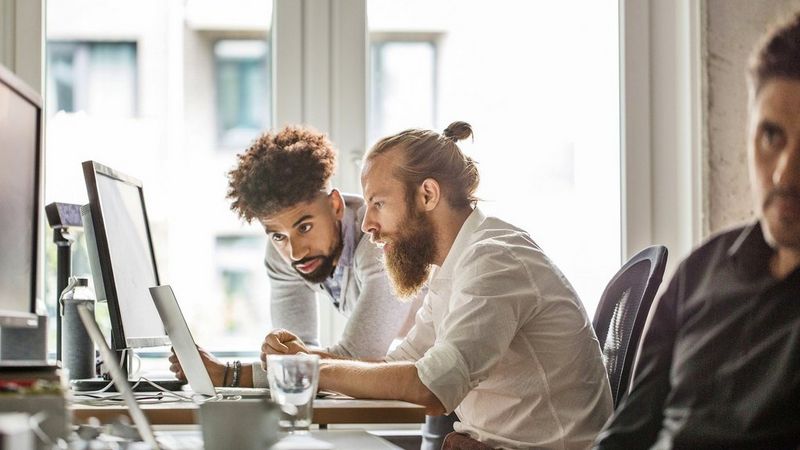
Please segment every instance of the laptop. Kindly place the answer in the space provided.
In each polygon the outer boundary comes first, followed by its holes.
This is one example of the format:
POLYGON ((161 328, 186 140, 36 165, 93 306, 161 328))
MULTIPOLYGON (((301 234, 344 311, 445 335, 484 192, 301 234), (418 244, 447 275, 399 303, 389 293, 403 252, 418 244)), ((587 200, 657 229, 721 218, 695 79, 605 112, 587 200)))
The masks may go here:
POLYGON ((139 433, 145 443, 152 449, 203 449, 202 435, 199 431, 194 432, 170 433, 159 434, 157 438, 150 423, 137 402, 127 378, 117 362, 116 357, 106 341, 95 320, 93 313, 84 305, 77 305, 78 313, 91 339, 99 351, 110 373, 117 390, 123 398, 139 433))
POLYGON ((173 349, 179 361, 190 386, 195 393, 207 396, 213 396, 217 395, 230 396, 264 397, 269 395, 269 389, 263 388, 228 387, 215 387, 207 371, 172 289, 169 285, 148 288, 157 310, 172 344, 173 349))

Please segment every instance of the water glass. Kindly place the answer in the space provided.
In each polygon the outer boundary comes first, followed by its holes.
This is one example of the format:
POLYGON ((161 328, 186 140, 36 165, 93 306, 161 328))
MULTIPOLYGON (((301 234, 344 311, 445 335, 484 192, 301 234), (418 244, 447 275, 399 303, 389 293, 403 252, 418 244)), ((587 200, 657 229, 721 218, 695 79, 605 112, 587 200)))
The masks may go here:
POLYGON ((270 387, 271 397, 280 406, 284 413, 284 419, 281 420, 280 425, 292 432, 296 429, 308 429, 312 420, 312 414, 313 400, 316 395, 319 376, 319 355, 296 354, 294 355, 267 355, 267 370, 270 387))

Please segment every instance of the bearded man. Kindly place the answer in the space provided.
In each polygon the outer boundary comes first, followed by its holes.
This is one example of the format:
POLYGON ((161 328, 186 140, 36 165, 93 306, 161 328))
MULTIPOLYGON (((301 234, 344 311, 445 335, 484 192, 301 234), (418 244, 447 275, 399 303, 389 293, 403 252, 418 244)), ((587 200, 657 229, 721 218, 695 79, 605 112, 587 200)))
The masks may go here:
POLYGON ((747 74, 748 95, 747 151, 755 217, 749 223, 717 234, 691 253, 681 264, 658 303, 642 342, 631 391, 596 441, 596 450, 663 449, 800 449, 800 267, 800 11, 766 33, 752 53, 747 74))
MULTIPOLYGON (((396 294, 405 298, 417 294, 427 283, 428 291, 408 337, 381 362, 323 360, 320 371, 320 388, 339 392, 358 398, 397 399, 424 405, 430 415, 455 411, 459 419, 443 448, 536 448, 583 449, 590 445, 612 412, 612 398, 598 342, 585 310, 572 287, 526 232, 496 218, 485 216, 476 206, 475 192, 480 178, 474 161, 462 153, 456 141, 472 136, 470 125, 456 121, 441 134, 428 130, 408 130, 381 140, 366 154, 361 178, 367 209, 361 226, 383 249, 385 263, 396 294)), ((273 353, 292 353, 297 337, 286 332, 267 335, 261 358, 273 353)))

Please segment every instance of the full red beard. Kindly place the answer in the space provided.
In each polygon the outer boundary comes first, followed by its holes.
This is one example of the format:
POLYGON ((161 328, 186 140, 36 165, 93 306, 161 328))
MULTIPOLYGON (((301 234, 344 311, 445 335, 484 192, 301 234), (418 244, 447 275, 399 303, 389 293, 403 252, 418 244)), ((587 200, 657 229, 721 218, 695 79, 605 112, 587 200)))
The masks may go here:
POLYGON ((428 278, 434 260, 436 243, 435 230, 428 216, 424 213, 410 210, 405 219, 400 222, 404 224, 401 231, 395 235, 374 235, 373 239, 387 244, 384 248, 384 261, 394 293, 398 298, 406 300, 414 297, 420 292, 428 278))

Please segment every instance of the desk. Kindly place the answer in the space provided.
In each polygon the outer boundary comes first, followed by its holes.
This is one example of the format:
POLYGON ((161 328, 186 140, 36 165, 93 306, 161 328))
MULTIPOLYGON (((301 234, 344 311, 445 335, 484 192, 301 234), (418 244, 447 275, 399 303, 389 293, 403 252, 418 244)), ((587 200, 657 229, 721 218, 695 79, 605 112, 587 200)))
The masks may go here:
MULTIPOLYGON (((332 444, 335 450, 374 450, 378 449, 395 450, 400 450, 401 448, 384 439, 364 431, 337 430, 333 431, 310 431, 310 436, 317 440, 332 444)), ((189 426, 192 428, 179 431, 164 427, 156 432, 157 437, 166 443, 176 440, 185 442, 188 437, 193 445, 197 441, 202 441, 200 431, 197 426, 189 426)), ((295 449, 307 447, 301 444, 309 436, 289 436, 282 432, 283 439, 270 448, 270 450, 295 449)))
MULTIPOLYGON (((401 401, 385 400, 336 399, 318 399, 314 401, 313 423, 324 425, 331 424, 367 424, 390 423, 425 423, 425 411, 423 406, 401 401)), ((197 424, 198 405, 188 402, 172 403, 160 404, 141 404, 142 409, 152 424, 174 425, 197 424)), ((96 417, 103 423, 109 423, 120 415, 129 415, 125 405, 101 406, 93 406, 74 404, 70 406, 73 424, 85 424, 90 417, 96 417)))

